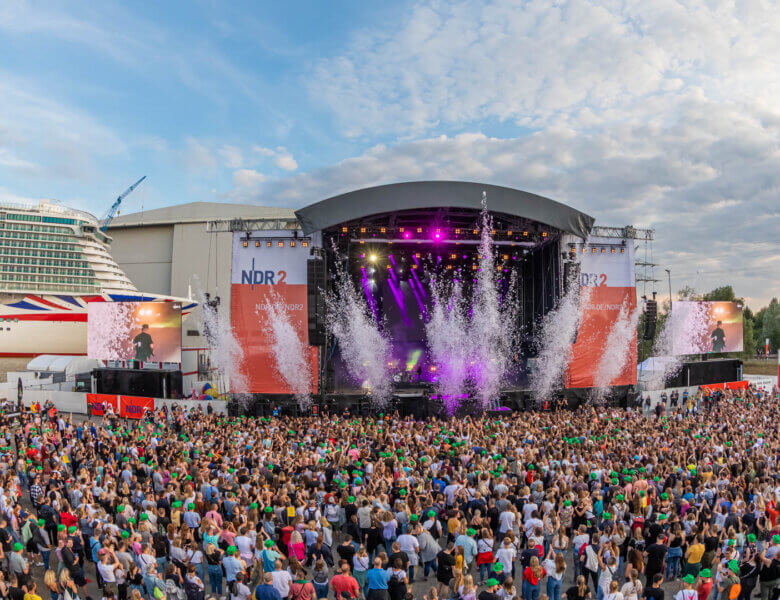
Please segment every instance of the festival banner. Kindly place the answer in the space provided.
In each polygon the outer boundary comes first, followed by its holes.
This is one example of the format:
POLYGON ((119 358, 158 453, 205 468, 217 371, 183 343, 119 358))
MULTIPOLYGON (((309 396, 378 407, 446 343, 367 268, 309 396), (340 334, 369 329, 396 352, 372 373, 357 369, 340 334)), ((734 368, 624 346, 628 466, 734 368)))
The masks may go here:
POLYGON ((148 411, 154 413, 154 399, 149 397, 124 396, 120 396, 120 410, 119 414, 121 418, 139 419, 143 418, 144 414, 148 411))
MULTIPOLYGON (((576 341, 573 345, 565 383, 567 388, 587 388, 596 386, 596 375, 600 362, 606 351, 609 334, 623 307, 632 312, 636 309, 636 299, 633 245, 632 240, 590 237, 586 242, 575 247, 580 265, 581 312, 576 341)), ((628 345, 628 354, 620 374, 611 380, 610 386, 636 385, 637 350, 635 330, 628 345)))
POLYGON ((117 411, 118 404, 116 395, 104 394, 98 394, 86 393, 87 413, 96 416, 103 416, 105 413, 105 408, 106 404, 110 404, 115 415, 117 411))
POLYGON ((308 346, 307 309, 307 260, 309 256, 309 249, 291 235, 291 231, 262 231, 263 241, 246 240, 245 233, 235 233, 233 243, 231 291, 231 324, 237 341, 243 352, 243 362, 241 368, 247 386, 245 390, 236 389, 235 382, 231 382, 232 392, 243 392, 269 394, 288 394, 293 392, 276 370, 272 344, 272 333, 269 314, 269 306, 275 296, 282 301, 295 331, 306 346, 311 362, 312 392, 316 392, 317 382, 317 349, 308 346))

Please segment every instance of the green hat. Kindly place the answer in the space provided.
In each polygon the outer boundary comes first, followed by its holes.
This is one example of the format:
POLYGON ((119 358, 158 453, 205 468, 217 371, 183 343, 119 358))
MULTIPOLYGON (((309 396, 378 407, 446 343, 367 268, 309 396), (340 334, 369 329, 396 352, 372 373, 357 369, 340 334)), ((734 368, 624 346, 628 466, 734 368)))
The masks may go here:
POLYGON ((661 494, 660 497, 662 500, 667 500, 668 498, 668 494, 664 492, 664 493, 661 494))
POLYGON ((569 500, 565 500, 563 504, 565 505, 563 506, 571 506, 572 504, 573 503, 569 500))
POLYGON ((182 501, 178 500, 177 500, 173 502, 172 505, 173 508, 177 508, 182 506, 182 501))
POLYGON ((148 514, 144 512, 142 513, 141 513, 139 517, 140 521, 147 521, 148 519, 148 514))
POLYGON ((497 573, 501 573, 502 572, 504 568, 502 563, 500 562, 496 562, 492 567, 493 572, 497 573))
POLYGON ((118 513, 120 513, 124 511, 125 506, 121 504, 117 506, 116 511, 118 513))
POLYGON ((228 555, 232 555, 236 553, 237 549, 236 546, 232 545, 227 548, 227 553, 228 555))
POLYGON ((353 496, 349 496, 348 498, 348 502, 350 503, 354 503, 355 501, 355 497, 353 496))
POLYGON ((467 533, 468 536, 474 536, 476 533, 475 529, 471 528, 468 528, 466 533, 467 533))
POLYGON ((494 578, 489 578, 486 583, 487 586, 490 587, 498 586, 499 584, 498 580, 497 580, 494 578))
POLYGON ((121 538, 125 539, 129 538, 130 534, 128 531, 124 530, 120 533, 121 538))
POLYGON ((654 476, 653 479, 654 482, 658 482, 660 481, 660 477, 658 476, 654 476))
POLYGON ((739 570, 739 564, 737 560, 733 559, 728 562, 728 567, 733 573, 738 574, 739 570))
POLYGON ((265 539, 264 545, 266 548, 270 548, 273 547, 274 543, 273 540, 269 539, 267 539, 266 541, 265 539))
POLYGON ((645 496, 645 492, 644 490, 640 490, 639 493, 640 497, 644 497, 645 496))
POLYGON ((602 513, 602 518, 606 520, 607 520, 611 519, 611 515, 609 512, 606 512, 602 513))
POLYGON ((417 522, 419 517, 415 514, 411 514, 413 515, 410 515, 410 521, 413 522, 417 522))
POLYGON ((611 481, 612 485, 617 485, 619 484, 619 480, 616 478, 612 478, 611 481))
POLYGON ((252 502, 249 506, 249 508, 253 510, 258 508, 258 503, 256 502, 252 502))
POLYGON ((57 527, 57 531, 64 531, 66 530, 66 526, 63 524, 58 524, 57 527))
POLYGON ((703 578, 707 578, 711 577, 711 571, 712 570, 704 568, 706 569, 702 569, 699 573, 699 576, 703 578))
POLYGON ((734 539, 730 539, 728 540, 727 541, 727 545, 730 546, 735 546, 736 540, 734 539))
POLYGON ((619 494, 616 496, 616 500, 619 502, 625 501, 624 500, 625 498, 623 494, 619 494))
POLYGON ((430 510, 427 512, 427 516, 432 518, 436 516, 436 512, 434 510, 430 510))
POLYGON ((747 541, 750 543, 755 543, 757 538, 756 539, 756 535, 752 533, 751 533, 747 535, 747 541))
POLYGON ((776 534, 772 536, 772 542, 776 544, 780 544, 780 535, 776 534))
POLYGON ((45 525, 45 520, 43 519, 38 519, 37 522, 38 526, 42 526, 41 527, 45 525))
POLYGON ((401 496, 405 496, 407 492, 406 489, 403 488, 399 490, 399 495, 401 496))
POLYGON ((195 504, 193 503, 188 503, 187 507, 189 511, 190 510, 194 510, 195 508, 195 504))
POLYGON ((667 519, 667 515, 663 513, 659 513, 657 519, 659 520, 663 520, 667 519))
POLYGON ((21 543, 17 542, 13 545, 13 551, 17 552, 23 550, 23 546, 21 543))
POLYGON ((136 524, 136 519, 132 517, 131 516, 128 520, 129 523, 132 524, 136 524))
POLYGON ((267 513, 272 513, 273 511, 273 507, 269 506, 268 506, 264 508, 264 512, 267 513))
POLYGON ((70 526, 67 531, 71 534, 75 533, 77 528, 75 527, 77 526, 70 526))
POLYGON ((682 579, 683 582, 687 584, 692 585, 694 584, 695 580, 694 576, 691 574, 686 574, 682 579))

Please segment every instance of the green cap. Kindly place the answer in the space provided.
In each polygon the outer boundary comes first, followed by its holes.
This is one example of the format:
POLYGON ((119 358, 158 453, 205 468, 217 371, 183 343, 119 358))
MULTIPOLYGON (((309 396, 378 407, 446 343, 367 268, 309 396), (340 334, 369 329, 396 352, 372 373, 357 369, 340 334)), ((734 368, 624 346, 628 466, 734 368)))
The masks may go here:
POLYGON ((76 532, 76 526, 72 526, 68 527, 68 533, 72 534, 76 532))
POLYGON ((736 540, 734 539, 730 539, 727 541, 727 545, 730 546, 735 546, 736 540))
POLYGON ((602 518, 606 520, 612 519, 611 518, 611 514, 608 512, 603 512, 602 514, 602 518))
POLYGON ((664 493, 661 494, 660 497, 662 500, 667 500, 668 498, 668 494, 664 492, 664 493))
POLYGON ((413 522, 417 522, 419 517, 415 514, 411 514, 413 515, 410 515, 410 521, 413 522))
POLYGON ((188 503, 187 507, 189 511, 190 510, 194 510, 195 508, 195 504, 193 503, 188 503))
POLYGON ((125 506, 121 504, 119 505, 118 505, 116 509, 117 513, 120 513, 124 511, 125 506))
POLYGON ((182 506, 182 501, 178 500, 177 500, 172 503, 172 507, 174 508, 178 508, 182 506))
POLYGON ((571 506, 572 504, 573 503, 569 500, 565 500, 563 504, 565 505, 563 506, 571 506))
POLYGON ((654 476, 653 479, 654 482, 658 482, 660 481, 660 477, 658 476, 654 476))
POLYGON ((772 536, 772 542, 775 544, 780 544, 780 535, 776 534, 772 536))
POLYGON ((269 539, 267 539, 266 541, 265 539, 264 545, 266 548, 270 548, 273 547, 274 543, 273 540, 269 539))
POLYGON ((467 531, 467 535, 470 536, 474 536, 476 533, 475 529, 471 528, 468 528, 467 531))
POLYGON ((667 519, 667 515, 663 513, 659 513, 657 519, 659 520, 663 520, 667 519))
POLYGON ((17 542, 13 545, 13 550, 16 552, 23 550, 23 546, 21 543, 17 542))
POLYGON ((500 562, 496 562, 492 567, 493 572, 500 573, 503 571, 504 567, 502 563, 500 562))
POLYGON ((625 498, 623 494, 619 494, 616 496, 616 500, 619 502, 625 501, 624 500, 625 498))
POLYGON ((498 580, 497 580, 494 578, 489 578, 486 583, 487 586, 490 587, 498 586, 499 584, 498 580))
POLYGON ((141 522, 142 521, 146 521, 148 520, 148 516, 147 513, 143 512, 144 513, 141 513, 139 518, 141 522))
POLYGON ((125 539, 129 538, 130 534, 128 531, 124 530, 120 533, 121 538, 125 539))
POLYGON ((58 524, 57 527, 57 531, 64 531, 66 530, 66 526, 63 524, 58 524))
POLYGON ((739 570, 739 564, 737 560, 733 559, 728 562, 728 567, 733 573, 738 574, 739 570))
POLYGON ((135 523, 136 525, 136 519, 132 517, 131 516, 128 520, 129 523, 134 525, 135 523))
POLYGON ((686 574, 682 579, 683 582, 687 584, 692 585, 694 584, 695 580, 694 576, 691 574, 686 574))
POLYGON ((249 508, 253 510, 258 508, 258 503, 256 502, 252 502, 249 507, 249 508))
POLYGON ((432 518, 436 516, 436 512, 434 510, 430 510, 427 512, 427 516, 432 518))
POLYGON ((227 548, 227 553, 228 555, 232 555, 236 553, 237 549, 236 546, 232 545, 227 548))
POLYGON ((264 512, 267 513, 272 513, 273 511, 273 507, 269 506, 268 506, 264 508, 264 512))
POLYGON ((699 573, 699 576, 703 578, 707 578, 711 577, 711 571, 712 570, 704 568, 706 569, 702 569, 699 573))
POLYGON ((756 539, 756 535, 752 533, 751 533, 747 535, 747 541, 750 543, 755 543, 757 538, 756 539))
POLYGON ((43 519, 38 519, 37 522, 38 526, 39 526, 43 527, 45 524, 45 520, 43 519))
POLYGON ((354 503, 355 501, 355 497, 353 496, 349 496, 348 498, 348 502, 350 503, 354 503))

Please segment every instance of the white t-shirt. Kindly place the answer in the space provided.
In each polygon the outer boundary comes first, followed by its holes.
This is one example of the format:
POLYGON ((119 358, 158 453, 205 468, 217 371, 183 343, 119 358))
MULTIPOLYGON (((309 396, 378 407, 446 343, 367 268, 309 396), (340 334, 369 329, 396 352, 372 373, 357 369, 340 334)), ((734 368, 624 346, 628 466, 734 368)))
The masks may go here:
POLYGON ((282 598, 286 598, 289 594, 290 586, 293 580, 292 577, 288 571, 284 570, 276 571, 272 571, 272 585, 279 593, 282 598))
POLYGON ((514 513, 510 511, 503 511, 499 516, 499 530, 502 532, 506 532, 512 529, 515 522, 516 518, 514 513))

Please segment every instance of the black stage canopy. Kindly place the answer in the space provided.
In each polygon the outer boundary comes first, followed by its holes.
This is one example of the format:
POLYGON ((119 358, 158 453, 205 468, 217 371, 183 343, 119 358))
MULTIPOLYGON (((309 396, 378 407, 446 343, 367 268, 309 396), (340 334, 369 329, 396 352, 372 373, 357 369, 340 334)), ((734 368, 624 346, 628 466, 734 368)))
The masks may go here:
POLYGON ((487 195, 488 209, 493 213, 499 213, 526 218, 558 229, 585 239, 593 226, 594 218, 561 203, 535 194, 501 186, 470 182, 444 181, 422 181, 399 183, 361 189, 329 198, 300 209, 295 213, 306 235, 374 214, 408 210, 450 207, 480 210, 483 190, 487 195))

